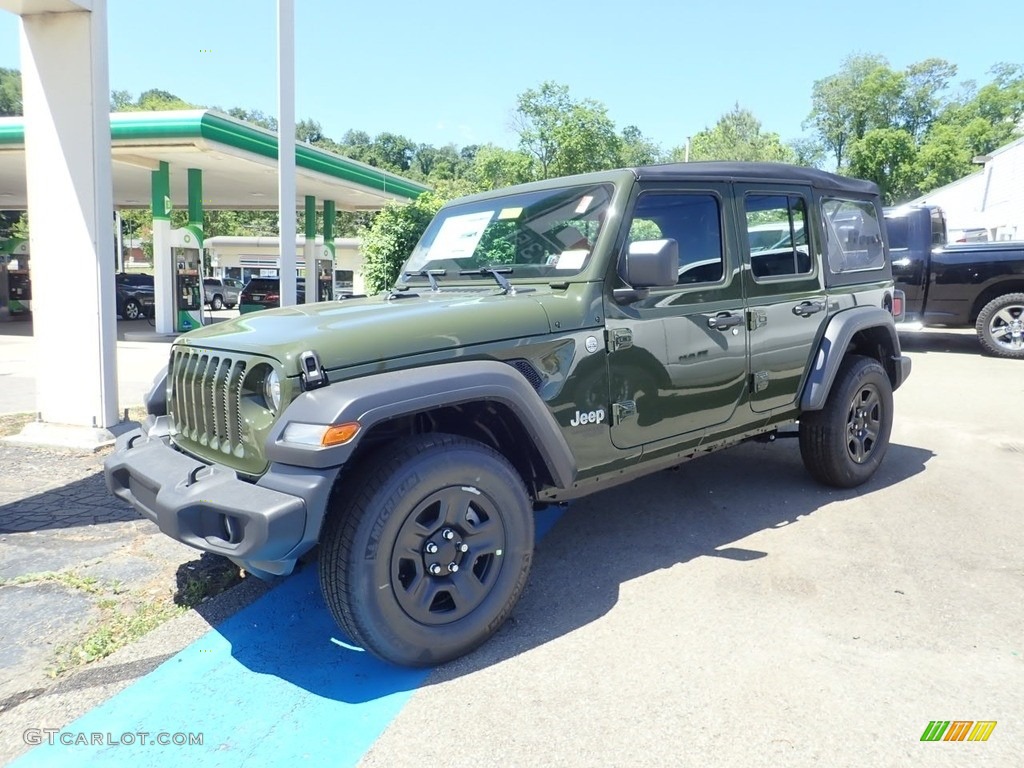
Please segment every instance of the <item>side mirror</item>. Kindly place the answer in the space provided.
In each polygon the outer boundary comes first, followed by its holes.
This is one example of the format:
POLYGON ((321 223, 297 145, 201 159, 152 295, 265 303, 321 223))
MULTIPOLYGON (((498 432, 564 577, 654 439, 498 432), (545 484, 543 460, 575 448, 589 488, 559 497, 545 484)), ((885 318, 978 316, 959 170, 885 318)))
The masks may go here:
POLYGON ((623 289, 615 289, 614 296, 616 300, 623 303, 646 298, 650 288, 676 286, 678 278, 679 246, 675 238, 654 240, 636 241, 631 243, 620 264, 619 274, 630 287, 623 289))

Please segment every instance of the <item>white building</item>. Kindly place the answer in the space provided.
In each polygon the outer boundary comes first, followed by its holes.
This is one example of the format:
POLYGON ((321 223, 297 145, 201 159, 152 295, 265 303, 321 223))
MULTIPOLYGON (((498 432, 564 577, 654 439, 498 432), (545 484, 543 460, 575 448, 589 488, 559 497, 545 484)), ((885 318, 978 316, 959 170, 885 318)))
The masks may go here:
MULTIPOLYGON (((204 239, 204 246, 209 254, 213 275, 220 277, 229 277, 246 281, 253 276, 265 275, 278 276, 280 241, 276 236, 215 236, 204 239)), ((363 259, 359 238, 334 238, 334 289, 336 294, 342 291, 358 294, 365 293, 362 273, 363 259)), ((302 254, 306 238, 299 235, 296 240, 297 252, 302 254)), ((319 236, 316 242, 318 255, 323 252, 323 239, 319 236)), ((304 265, 301 261, 298 266, 300 275, 304 272, 304 265)))
POLYGON ((911 204, 939 205, 945 213, 951 241, 958 239, 968 230, 984 230, 988 240, 1013 240, 1024 239, 1024 137, 1004 146, 987 155, 976 158, 976 162, 983 163, 982 170, 933 191, 912 201, 911 204))

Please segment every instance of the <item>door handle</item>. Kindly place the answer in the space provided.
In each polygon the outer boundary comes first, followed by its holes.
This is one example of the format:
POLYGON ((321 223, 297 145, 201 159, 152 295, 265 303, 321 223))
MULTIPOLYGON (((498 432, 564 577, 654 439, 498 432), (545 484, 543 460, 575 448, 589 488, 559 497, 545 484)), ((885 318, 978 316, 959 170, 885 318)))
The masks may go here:
POLYGON ((793 307, 792 310, 793 314, 798 316, 807 317, 813 314, 823 311, 825 308, 825 303, 822 301, 817 300, 813 301, 805 301, 793 307))
POLYGON ((735 315, 728 313, 722 313, 716 316, 708 318, 708 326, 710 329, 723 330, 744 324, 744 318, 739 315, 735 315))

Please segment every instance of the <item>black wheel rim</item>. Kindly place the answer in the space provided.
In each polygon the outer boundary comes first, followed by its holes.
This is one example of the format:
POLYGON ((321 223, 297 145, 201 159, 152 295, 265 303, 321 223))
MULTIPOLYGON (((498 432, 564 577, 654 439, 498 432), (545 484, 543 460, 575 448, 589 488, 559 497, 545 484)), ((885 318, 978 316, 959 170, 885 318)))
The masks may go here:
POLYGON ((872 457, 881 429, 883 407, 879 390, 874 384, 866 384, 858 390, 850 405, 847 428, 847 448, 850 458, 858 464, 863 464, 872 457))
POLYGON ((1008 305, 993 314, 988 327, 989 333, 995 343, 1004 349, 1016 352, 1024 350, 1024 305, 1008 305))
POLYGON ((500 511, 490 498, 478 489, 467 486, 449 486, 433 493, 424 499, 410 512, 399 529, 390 563, 392 588, 403 611, 413 620, 426 625, 448 624, 467 616, 480 605, 491 591, 499 576, 506 542, 506 532, 500 511))

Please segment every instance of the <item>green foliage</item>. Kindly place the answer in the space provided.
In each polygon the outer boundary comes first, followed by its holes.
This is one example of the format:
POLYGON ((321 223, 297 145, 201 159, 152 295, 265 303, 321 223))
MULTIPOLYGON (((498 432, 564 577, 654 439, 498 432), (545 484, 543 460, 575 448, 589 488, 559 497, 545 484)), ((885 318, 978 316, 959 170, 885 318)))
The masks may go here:
POLYGON ((603 104, 591 99, 575 100, 571 97, 567 86, 548 81, 536 89, 529 89, 518 96, 513 123, 518 134, 521 151, 535 161, 534 177, 541 179, 611 168, 621 165, 622 139, 618 136, 603 104))
MULTIPOLYGON (((730 112, 722 116, 713 128, 706 128, 691 138, 689 161, 713 160, 793 162, 796 158, 792 149, 783 144, 777 133, 762 133, 760 121, 748 110, 737 105, 730 112)), ((686 150, 685 146, 675 148, 672 153, 673 160, 685 160, 686 150)))
POLYGON ((873 181, 879 186, 884 201, 891 204, 911 198, 916 193, 915 163, 917 156, 917 148, 914 138, 908 131, 898 128, 876 128, 869 131, 861 138, 853 142, 850 148, 850 158, 849 173, 856 177, 873 181))
POLYGON ((620 165, 627 167, 635 167, 649 165, 663 162, 665 158, 660 146, 652 140, 644 136, 638 127, 630 125, 624 128, 620 137, 621 159, 620 165))
POLYGON ((1024 66, 1001 63, 991 70, 994 80, 980 88, 969 82, 955 95, 948 92, 957 67, 946 61, 935 58, 912 64, 902 71, 892 70, 885 58, 874 54, 847 57, 840 72, 815 82, 812 97, 813 109, 805 125, 813 128, 820 144, 833 156, 839 171, 878 181, 888 202, 906 199, 958 179, 973 171, 972 158, 992 151, 1021 135, 1021 122, 1024 117, 1024 66))
POLYGON ((532 158, 521 151, 505 149, 489 144, 476 149, 468 176, 479 190, 488 190, 530 181, 534 178, 534 162, 532 158))
POLYGON ((376 215, 372 223, 360 232, 364 256, 363 275, 367 293, 371 294, 389 289, 398 279, 401 267, 410 255, 423 232, 443 203, 442 196, 428 192, 421 195, 412 202, 404 205, 391 202, 376 215))
POLYGON ((13 116, 23 114, 20 71, 11 69, 0 68, 0 116, 13 116))

